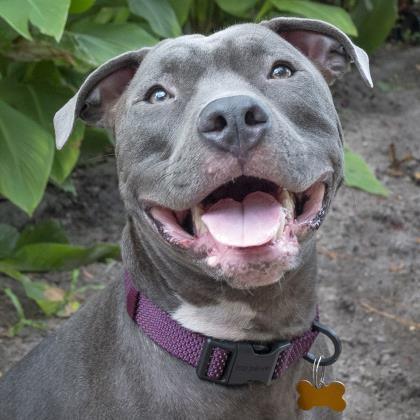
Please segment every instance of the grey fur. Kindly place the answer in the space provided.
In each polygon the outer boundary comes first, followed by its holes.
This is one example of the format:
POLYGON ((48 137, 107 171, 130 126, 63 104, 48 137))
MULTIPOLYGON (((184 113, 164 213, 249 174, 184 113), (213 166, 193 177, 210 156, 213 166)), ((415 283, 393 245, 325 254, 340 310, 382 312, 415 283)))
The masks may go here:
MULTIPOLYGON (((341 129, 328 86, 318 69, 292 45, 281 38, 277 33, 303 29, 328 35, 342 44, 350 60, 354 60, 365 80, 371 82, 364 56, 341 31, 323 22, 290 18, 278 18, 260 25, 252 24, 237 25, 208 37, 194 35, 163 41, 153 48, 126 53, 106 63, 90 75, 78 92, 57 114, 55 120, 57 146, 62 147, 70 134, 76 117, 80 116, 112 131, 116 139, 116 151, 120 190, 128 215, 122 246, 124 266, 132 273, 136 286, 164 310, 175 313, 185 301, 197 308, 232 302, 242 303, 256 313, 254 319, 238 323, 240 331, 248 339, 289 338, 305 331, 314 317, 316 301, 316 266, 315 235, 311 234, 302 243, 298 265, 272 285, 249 290, 237 289, 232 278, 225 278, 186 251, 168 244, 150 223, 143 209, 145 203, 156 203, 177 210, 188 208, 202 199, 221 184, 242 174, 269 179, 292 191, 304 191, 325 172, 330 172, 329 201, 333 197, 343 178, 341 129), (258 98, 270 110, 271 126, 248 159, 240 164, 231 154, 214 149, 203 143, 196 132, 197 115, 204 106, 215 98, 240 94, 258 98), (151 105, 142 100, 148 88, 157 83, 165 85, 176 98, 163 105, 151 105), (273 63, 279 59, 289 62, 298 70, 292 78, 274 83, 266 79, 273 63), (116 72, 134 65, 138 68, 126 89, 127 80, 111 79, 116 72), (120 98, 109 96, 103 84, 110 80, 123 91, 120 98), (206 170, 209 160, 218 169, 210 178, 206 170)), ((197 379, 194 369, 161 350, 141 333, 126 313, 122 278, 116 280, 89 302, 61 328, 45 340, 8 373, 0 384, 0 419, 197 419, 258 419, 335 418, 339 416, 327 410, 315 410, 305 414, 296 409, 295 385, 299 379, 310 377, 310 365, 302 360, 290 368, 285 375, 268 386, 259 383, 230 389, 197 379)), ((325 352, 325 345, 318 339, 314 352, 325 352)), ((215 313, 215 324, 225 318, 215 313)))

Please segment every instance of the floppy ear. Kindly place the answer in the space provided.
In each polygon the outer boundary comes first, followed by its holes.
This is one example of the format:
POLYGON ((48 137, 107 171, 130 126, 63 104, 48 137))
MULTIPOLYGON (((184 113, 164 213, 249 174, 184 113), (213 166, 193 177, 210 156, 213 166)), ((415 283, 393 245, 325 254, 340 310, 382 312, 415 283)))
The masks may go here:
POLYGON ((363 79, 368 86, 373 87, 372 81, 369 69, 369 59, 365 51, 354 44, 347 35, 334 26, 322 21, 309 19, 281 17, 261 22, 261 24, 267 27, 275 32, 290 43, 312 61, 322 74, 329 85, 331 85, 346 72, 352 62, 354 62, 360 73, 363 79))
POLYGON ((106 62, 89 75, 78 91, 54 116, 54 125, 56 140, 56 145, 58 149, 62 148, 71 134, 75 120, 79 117, 89 124, 105 128, 109 128, 112 115, 112 109, 127 87, 137 70, 141 61, 150 48, 145 48, 138 50, 125 53, 118 56, 106 62))

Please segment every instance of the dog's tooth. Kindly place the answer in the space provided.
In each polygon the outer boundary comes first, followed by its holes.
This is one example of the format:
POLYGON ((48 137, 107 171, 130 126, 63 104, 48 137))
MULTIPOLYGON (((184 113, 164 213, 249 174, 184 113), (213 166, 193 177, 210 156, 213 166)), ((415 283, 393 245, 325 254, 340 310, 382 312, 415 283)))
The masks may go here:
POLYGON ((280 194, 278 198, 278 200, 281 204, 287 211, 289 216, 290 215, 293 219, 294 215, 294 211, 295 205, 293 197, 286 189, 283 189, 280 194))
POLYGON ((199 206, 194 206, 191 210, 194 229, 196 236, 200 236, 206 233, 208 230, 205 224, 202 222, 201 217, 203 213, 203 209, 199 206))
POLYGON ((283 233, 286 223, 286 219, 284 218, 282 218, 282 220, 277 231, 276 235, 276 239, 280 239, 282 237, 283 233))

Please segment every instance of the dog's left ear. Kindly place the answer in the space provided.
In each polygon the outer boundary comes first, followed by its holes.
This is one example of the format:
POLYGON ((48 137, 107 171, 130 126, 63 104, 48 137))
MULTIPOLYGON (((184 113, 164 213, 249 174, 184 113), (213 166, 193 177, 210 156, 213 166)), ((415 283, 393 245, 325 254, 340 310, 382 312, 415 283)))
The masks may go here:
POLYGON ((290 43, 312 61, 324 77, 328 84, 331 85, 346 72, 349 67, 350 63, 354 62, 366 84, 370 87, 374 87, 372 81, 369 69, 369 58, 365 51, 354 44, 347 35, 334 26, 322 21, 309 19, 280 17, 261 22, 261 25, 268 27, 290 43))

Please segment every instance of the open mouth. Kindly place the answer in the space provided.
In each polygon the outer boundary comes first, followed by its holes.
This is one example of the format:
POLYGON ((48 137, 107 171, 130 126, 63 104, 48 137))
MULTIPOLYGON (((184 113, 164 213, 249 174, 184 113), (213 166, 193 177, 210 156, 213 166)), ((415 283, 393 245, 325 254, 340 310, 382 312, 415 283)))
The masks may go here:
POLYGON ((219 187, 198 203, 191 208, 181 211, 174 211, 170 209, 158 206, 152 207, 149 212, 163 237, 170 242, 186 247, 203 247, 203 242, 207 243, 207 248, 226 248, 245 251, 286 242, 295 241, 309 231, 319 227, 325 214, 325 208, 326 184, 322 181, 318 181, 306 190, 302 192, 291 192, 280 186, 268 180, 253 177, 241 176, 219 187))

